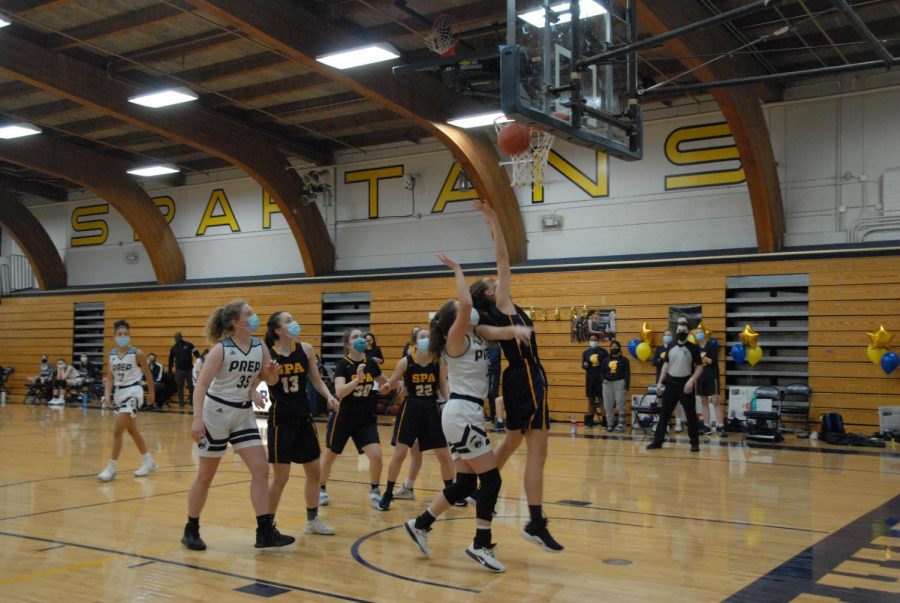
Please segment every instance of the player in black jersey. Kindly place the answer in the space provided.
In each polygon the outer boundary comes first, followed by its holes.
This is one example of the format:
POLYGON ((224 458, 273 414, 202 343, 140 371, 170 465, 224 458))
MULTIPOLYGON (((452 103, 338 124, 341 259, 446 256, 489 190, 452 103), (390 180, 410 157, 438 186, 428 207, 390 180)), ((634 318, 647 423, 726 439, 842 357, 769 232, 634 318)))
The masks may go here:
POLYGON ((414 335, 409 347, 409 354, 400 359, 390 379, 381 388, 381 393, 386 394, 402 381, 408 395, 397 417, 391 444, 397 448, 388 469, 387 485, 378 507, 381 511, 388 511, 393 499, 395 485, 405 458, 412 447, 417 441, 421 451, 434 450, 440 465, 442 478, 446 486, 452 484, 454 471, 451 462, 450 452, 441 426, 441 412, 437 401, 439 392, 446 400, 448 396, 446 366, 429 351, 429 330, 420 330, 414 335))
MULTIPOLYGON (((524 483, 531 521, 523 529, 522 536, 549 552, 558 552, 564 549, 550 534, 547 528, 547 520, 542 514, 543 476, 548 447, 549 422, 548 387, 546 375, 539 358, 536 338, 532 332, 530 345, 514 340, 499 341, 508 365, 502 375, 502 393, 506 411, 507 436, 497 447, 497 462, 501 469, 524 440, 527 446, 527 456, 524 483)), ((496 212, 486 201, 476 201, 475 205, 484 215, 493 237, 498 271, 498 279, 481 278, 470 287, 474 305, 486 323, 500 326, 519 325, 532 327, 533 323, 524 310, 513 302, 511 295, 511 275, 509 255, 496 212)))
POLYGON ((359 453, 365 453, 370 463, 370 488, 369 497, 371 505, 376 508, 381 498, 379 484, 382 467, 382 457, 376 419, 375 387, 387 382, 377 363, 365 355, 366 345, 362 329, 352 328, 344 331, 343 342, 346 355, 335 365, 335 395, 341 401, 339 406, 330 413, 326 435, 326 448, 321 458, 321 467, 319 505, 327 505, 329 501, 326 489, 327 480, 333 463, 342 452, 348 440, 352 438, 359 453))
POLYGON ((278 376, 267 383, 272 404, 269 410, 268 429, 268 460, 273 466, 274 477, 269 489, 269 514, 275 515, 284 488, 290 477, 291 463, 302 464, 306 475, 305 498, 307 509, 307 522, 304 530, 306 534, 335 534, 334 528, 324 523, 318 516, 318 493, 320 474, 320 448, 307 393, 307 378, 327 402, 329 409, 336 408, 338 402, 321 379, 316 363, 309 360, 315 358, 315 350, 309 343, 299 342, 300 326, 288 311, 278 311, 268 318, 265 342, 270 349, 271 356, 278 364, 278 376))

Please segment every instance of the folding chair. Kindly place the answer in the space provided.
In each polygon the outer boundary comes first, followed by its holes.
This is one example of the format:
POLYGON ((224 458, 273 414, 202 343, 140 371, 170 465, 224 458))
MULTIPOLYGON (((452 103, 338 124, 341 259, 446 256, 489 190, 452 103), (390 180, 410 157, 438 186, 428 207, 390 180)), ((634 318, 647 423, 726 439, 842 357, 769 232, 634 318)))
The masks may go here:
POLYGON ((757 409, 744 412, 746 426, 745 439, 750 439, 777 442, 783 439, 779 431, 781 410, 781 392, 777 387, 769 386, 765 386, 755 389, 754 396, 757 409))
POLYGON ((662 412, 662 407, 657 397, 657 385, 654 383, 648 386, 645 392, 640 399, 637 405, 632 405, 633 429, 641 429, 645 434, 654 432, 660 416, 662 412))
MULTIPOLYGON (((804 423, 804 431, 809 434, 810 428, 810 421, 809 414, 812 392, 810 386, 804 383, 787 384, 782 398, 781 413, 782 417, 790 416, 804 423)), ((799 431, 795 429, 782 429, 782 431, 799 431)))

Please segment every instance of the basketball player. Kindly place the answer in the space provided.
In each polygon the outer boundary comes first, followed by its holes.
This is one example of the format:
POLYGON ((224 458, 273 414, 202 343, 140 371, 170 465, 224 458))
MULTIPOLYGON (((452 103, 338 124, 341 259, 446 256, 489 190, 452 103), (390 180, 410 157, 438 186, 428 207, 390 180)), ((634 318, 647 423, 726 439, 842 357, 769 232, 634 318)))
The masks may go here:
MULTIPOLYGON (((497 447, 497 465, 502 468, 524 439, 527 446, 527 456, 524 480, 530 518, 522 533, 523 538, 539 545, 546 552, 559 552, 565 548, 550 535, 542 509, 544 468, 547 455, 549 427, 548 388, 546 376, 538 355, 537 341, 532 332, 531 341, 525 344, 517 340, 501 340, 500 345, 509 364, 503 373, 502 391, 507 417, 507 436, 497 447)), ((508 250, 494 209, 485 201, 476 201, 475 205, 484 215, 493 237, 499 279, 481 278, 472 285, 471 292, 475 308, 493 325, 515 325, 532 327, 533 323, 522 308, 514 304, 511 295, 511 275, 508 250)))
POLYGON ((506 567, 494 556, 491 528, 494 510, 502 481, 490 440, 484 428, 483 404, 488 390, 486 338, 493 340, 508 338, 528 344, 533 329, 523 326, 496 327, 479 326, 479 316, 472 306, 472 299, 459 264, 443 255, 438 258, 454 271, 459 300, 446 302, 431 320, 428 346, 433 354, 442 354, 447 364, 450 395, 442 414, 443 432, 450 444, 456 470, 456 481, 446 486, 421 515, 404 523, 407 532, 424 556, 431 556, 426 536, 437 517, 454 504, 473 494, 479 481, 480 487, 476 505, 476 534, 465 553, 490 571, 503 572, 506 567))
POLYGON ((348 440, 352 438, 358 452, 366 455, 369 461, 370 481, 369 501, 372 507, 376 509, 381 499, 379 485, 382 468, 382 457, 376 417, 376 386, 387 382, 387 378, 383 375, 377 362, 366 355, 366 341, 362 330, 352 327, 344 332, 343 343, 346 356, 336 363, 334 383, 336 397, 341 401, 339 406, 330 413, 326 434, 326 448, 321 458, 321 468, 319 502, 321 506, 328 505, 327 482, 333 463, 342 452, 348 440))
POLYGON ((269 514, 268 465, 250 399, 260 380, 273 381, 278 378, 278 364, 272 361, 268 350, 257 337, 251 335, 259 326, 259 319, 248 304, 239 299, 214 310, 207 324, 207 336, 213 345, 204 364, 194 390, 191 436, 199 446, 199 470, 188 497, 188 519, 181 542, 190 550, 206 550, 206 545, 199 535, 199 517, 207 498, 209 488, 229 442, 246 465, 251 475, 251 500, 257 518, 256 548, 289 545, 296 539, 280 533, 275 526, 273 514, 269 514))
POLYGON ((269 515, 275 515, 283 490, 290 477, 291 463, 302 464, 306 477, 305 498, 308 519, 303 533, 312 534, 333 535, 336 531, 318 517, 318 489, 320 474, 320 448, 307 393, 307 378, 327 402, 329 408, 337 408, 338 402, 322 380, 315 362, 315 349, 308 343, 298 341, 301 329, 290 313, 280 310, 268 318, 265 340, 273 359, 278 363, 278 375, 274 381, 267 381, 271 403, 268 422, 268 460, 273 466, 274 477, 269 489, 269 515))
POLYGON ((434 450, 440 465, 441 473, 445 486, 449 486, 454 480, 449 449, 441 427, 441 412, 437 400, 439 391, 447 399, 446 367, 429 349, 429 332, 423 329, 418 331, 411 341, 409 354, 400 359, 391 377, 381 388, 381 393, 386 394, 402 380, 407 393, 407 397, 397 417, 392 442, 396 449, 388 469, 387 486, 378 506, 381 511, 389 510, 394 493, 394 487, 404 461, 410 449, 417 442, 421 451, 434 450))
MULTIPOLYGON (((153 379, 148 367, 146 354, 138 349, 130 346, 130 326, 126 320, 119 320, 114 323, 114 334, 116 346, 110 353, 107 377, 104 381, 105 400, 112 400, 117 413, 115 422, 112 452, 108 465, 96 478, 107 483, 115 478, 117 461, 121 451, 124 431, 128 431, 142 456, 142 465, 133 473, 137 477, 145 477, 158 468, 148 449, 144 439, 137 427, 136 415, 144 400, 144 393, 141 384, 142 375, 151 384, 153 379), (115 385, 115 398, 111 398, 111 390, 115 385)), ((154 392, 151 388, 147 393, 147 402, 151 408, 154 404, 154 392)))

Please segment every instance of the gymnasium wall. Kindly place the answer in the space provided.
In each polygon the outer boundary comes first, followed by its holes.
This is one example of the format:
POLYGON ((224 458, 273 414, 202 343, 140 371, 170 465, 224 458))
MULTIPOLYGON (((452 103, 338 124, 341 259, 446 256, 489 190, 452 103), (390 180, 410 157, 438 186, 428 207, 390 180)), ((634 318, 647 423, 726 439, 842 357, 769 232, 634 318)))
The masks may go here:
MULTIPOLYGON (((847 423, 866 430, 877 426, 876 408, 882 405, 900 405, 900 372, 888 377, 866 359, 864 333, 884 324, 888 330, 900 331, 900 275, 895 254, 839 258, 723 261, 702 264, 654 266, 594 265, 578 269, 516 270, 512 281, 515 300, 524 307, 560 308, 560 319, 536 322, 539 343, 551 384, 551 409, 555 420, 567 420, 570 414, 580 415, 584 410, 583 374, 579 364, 583 345, 570 342, 568 312, 571 306, 616 308, 620 340, 635 338, 645 320, 659 335, 664 328, 669 304, 702 304, 705 324, 722 343, 725 318, 725 283, 728 276, 809 273, 809 380, 813 390, 813 416, 826 411, 842 412, 847 423)), ((11 401, 22 401, 24 377, 35 372, 41 355, 70 358, 74 303, 90 301, 105 301, 107 346, 111 346, 112 322, 123 317, 131 321, 133 342, 145 351, 155 351, 164 362, 176 330, 203 348, 203 327, 212 307, 238 297, 248 300, 262 318, 279 308, 291 311, 303 327, 303 338, 318 347, 321 330, 321 299, 324 292, 369 291, 372 298, 372 327, 386 356, 386 366, 393 369, 411 325, 426 323, 428 315, 455 292, 447 271, 373 279, 320 279, 280 284, 244 284, 235 286, 107 292, 76 292, 16 296, 0 300, 0 364, 14 367, 11 401)), ((641 393, 653 377, 653 367, 634 360, 631 393, 641 393)))
MULTIPOLYGON (((743 172, 730 132, 713 105, 682 105, 660 115, 647 113, 644 160, 628 163, 564 142, 555 143, 543 188, 517 191, 528 239, 528 259, 538 261, 565 258, 602 258, 756 248, 753 218, 743 172), (540 220, 552 212, 562 218, 561 230, 543 230, 540 220)), ((895 88, 786 102, 765 106, 784 200, 787 248, 900 239, 900 90, 895 88)), ((469 201, 476 193, 459 188, 457 167, 449 153, 433 140, 384 149, 341 153, 337 165, 325 169, 332 184, 331 194, 316 197, 337 250, 337 270, 363 270, 436 265, 435 252, 445 252, 466 263, 491 261, 490 235, 469 201), (404 188, 404 175, 416 178, 414 188, 404 188)), ((189 176, 187 186, 171 189, 149 188, 174 232, 185 255, 188 279, 301 274, 304 268, 297 247, 278 209, 256 183, 234 172, 189 176)), ((103 200, 75 194, 72 201, 60 205, 27 201, 63 255, 72 286, 154 281, 149 261, 129 225, 103 200)), ((11 239, 3 236, 0 256, 16 251, 11 239)))

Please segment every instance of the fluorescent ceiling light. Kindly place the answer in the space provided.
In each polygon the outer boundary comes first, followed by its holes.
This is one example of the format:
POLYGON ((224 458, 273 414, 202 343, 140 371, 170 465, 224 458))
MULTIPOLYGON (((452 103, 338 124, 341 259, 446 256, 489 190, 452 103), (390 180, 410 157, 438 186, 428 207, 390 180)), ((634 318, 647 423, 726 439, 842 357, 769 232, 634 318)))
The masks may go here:
POLYGON ((180 169, 174 165, 170 164, 157 164, 155 165, 147 165, 129 170, 126 172, 133 175, 149 177, 175 173, 180 172, 180 169))
POLYGON ((187 88, 177 87, 129 97, 129 102, 153 108, 159 108, 171 105, 198 100, 199 96, 187 88))
POLYGON ((503 123, 513 121, 506 117, 504 113, 500 112, 492 112, 483 114, 471 115, 448 120, 448 124, 465 129, 486 126, 496 123, 503 123))
POLYGON ((0 126, 0 138, 5 139, 11 139, 34 135, 43 132, 40 128, 29 123, 22 122, 0 126))
POLYGON ((347 69, 359 66, 390 60, 396 59, 400 57, 399 51, 389 44, 384 43, 381 43, 323 55, 316 57, 317 61, 338 69, 347 69))
POLYGON ((5 27, 11 24, 10 22, 0 17, 0 28, 5 27))
MULTIPOLYGON (((584 19, 604 14, 608 10, 594 0, 580 0, 579 5, 581 19, 584 19)), ((519 18, 536 27, 541 28, 545 27, 545 12, 543 8, 535 9, 518 15, 519 18)), ((553 24, 563 24, 571 21, 571 13, 561 11, 568 11, 570 7, 570 2, 561 2, 550 7, 553 12, 560 13, 558 21, 553 24)))

